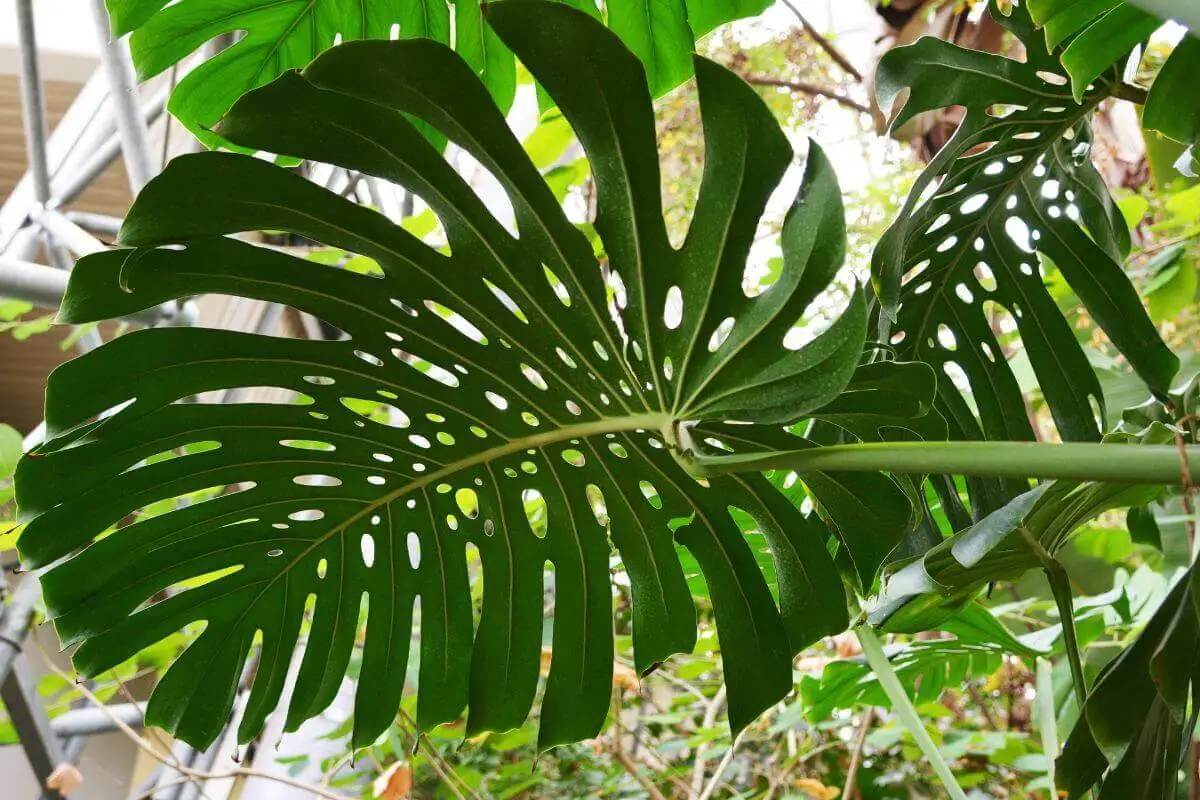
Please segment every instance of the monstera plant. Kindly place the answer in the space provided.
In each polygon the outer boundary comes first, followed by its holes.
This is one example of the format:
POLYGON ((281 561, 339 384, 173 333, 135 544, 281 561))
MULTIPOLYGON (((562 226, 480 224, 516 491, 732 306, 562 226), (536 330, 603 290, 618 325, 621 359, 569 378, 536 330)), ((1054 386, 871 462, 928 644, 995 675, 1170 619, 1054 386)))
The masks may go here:
MULTIPOLYGON (((385 217, 253 154, 209 152, 176 158, 139 196, 121 230, 118 248, 79 261, 60 318, 84 324, 200 293, 227 294, 285 305, 318 318, 338 334, 322 341, 173 327, 132 332, 57 369, 47 386, 47 440, 17 470, 24 561, 41 572, 48 611, 81 674, 98 674, 184 627, 198 635, 156 687, 146 718, 201 748, 225 726, 243 675, 254 676, 237 736, 251 741, 280 702, 294 651, 302 650, 286 721, 292 730, 333 701, 356 646, 362 647, 352 741, 366 746, 392 723, 405 688, 410 642, 418 641, 417 726, 425 729, 466 716, 468 733, 519 726, 538 696, 547 579, 552 582, 551 660, 541 695, 541 748, 596 735, 609 708, 614 653, 610 559, 630 576, 635 664, 643 674, 697 641, 691 581, 702 580, 715 610, 734 732, 793 690, 793 656, 850 624, 848 595, 878 596, 864 622, 916 630, 969 604, 991 581, 1040 566, 1062 587, 1055 554, 1082 520, 1200 477, 1200 453, 1167 425, 1195 394, 1171 395, 1178 363, 1148 321, 1119 265, 1130 236, 1086 156, 1088 113, 1119 85, 1111 69, 1075 96, 1024 6, 996 13, 1029 47, 1027 63, 922 41, 885 59, 878 78, 885 100, 911 88, 899 118, 955 103, 968 109, 961 130, 932 164, 876 253, 873 287, 856 289, 835 322, 795 347, 793 332, 842 266, 846 238, 838 183, 819 146, 804 147, 802 185, 781 229, 782 271, 765 293, 743 292, 743 273, 766 206, 796 154, 766 106, 734 73, 699 57, 694 62, 705 143, 703 180, 685 241, 673 247, 664 228, 650 78, 641 60, 593 15, 564 4, 511 0, 486 8, 487 37, 513 52, 569 122, 586 154, 597 192, 594 232, 572 222, 512 132, 472 58, 430 38, 347 42, 241 96, 213 133, 241 151, 335 165, 404 186, 438 215, 447 245, 433 247, 385 217), (1100 442, 1106 413, 1093 372, 1039 277, 1048 265, 1058 268, 1159 400, 1151 417, 1100 442), (991 304, 1012 313, 1066 444, 1035 444, 1015 378, 987 321, 991 304), (259 231, 285 232, 362 256, 379 268, 360 275, 235 237, 259 231), (492 173, 512 210, 501 220, 442 155, 447 140, 492 173), (952 538, 934 527, 922 477, 971 475, 970 494, 937 477, 952 538), (178 500, 171 512, 142 518, 138 510, 178 500), (470 590, 473 577, 483 582, 478 617, 470 590), (241 402, 205 402, 232 389, 241 402)), ((1124 752, 1102 737, 1075 745, 1079 789, 1124 752)), ((142 4, 126 26, 184 16, 185 2, 142 4)), ((1156 717, 1179 723, 1179 675, 1169 702, 1156 717)), ((1185 645, 1197 636, 1194 618, 1175 625, 1185 645)))
POLYGON ((614 544, 633 582, 635 652, 641 671, 694 646, 696 616, 673 539, 699 562, 721 624, 733 727, 739 728, 791 690, 791 657, 810 642, 847 626, 846 605, 821 522, 804 516, 758 474, 697 482, 673 459, 693 420, 790 423, 834 400, 855 371, 863 349, 867 308, 859 292, 835 325, 798 351, 784 348, 784 337, 842 264, 844 233, 838 186, 819 148, 809 150, 804 184, 784 228, 785 274, 764 296, 749 299, 739 288, 759 216, 794 153, 764 104, 738 77, 704 60, 696 63, 709 158, 689 240, 673 250, 663 225, 651 104, 644 69, 618 39, 585 15, 558 5, 512 3, 493 8, 489 22, 552 96, 577 131, 598 181, 601 257, 567 218, 470 67, 446 46, 427 40, 349 43, 241 99, 219 128, 221 135, 247 148, 332 163, 404 184, 431 206, 445 227, 450 251, 438 252, 379 215, 258 158, 213 152, 179 159, 139 197, 123 228, 120 248, 79 263, 62 318, 80 320, 196 293, 221 292, 289 304, 342 330, 337 341, 298 341, 209 330, 147 330, 128 335, 56 372, 48 392, 49 441, 21 469, 22 552, 31 566, 46 566, 86 546, 43 576, 46 599, 64 642, 84 641, 74 661, 85 674, 105 670, 187 623, 204 621, 204 632, 160 683, 147 719, 203 746, 221 730, 251 646, 262 643, 241 738, 253 737, 276 702, 311 598, 316 602, 288 722, 292 729, 330 703, 346 668, 361 612, 368 628, 356 708, 356 743, 369 742, 392 721, 403 687, 415 598, 420 598, 420 726, 451 721, 469 704, 469 730, 513 728, 525 718, 538 686, 545 565, 555 576, 554 654, 544 696, 540 740, 543 747, 594 735, 607 713, 613 649, 608 536, 596 513, 603 506, 614 544), (409 119, 435 126, 495 174, 513 203, 517 230, 505 229, 409 119), (259 229, 285 230, 370 257, 383 269, 377 278, 325 267, 224 236, 259 229), (150 503, 219 485, 224 494, 102 537, 109 526, 150 503), (771 547, 779 594, 777 606, 729 508, 754 516, 771 547), (206 391, 259 386, 289 389, 296 403, 224 405, 182 402, 206 391), (485 588, 481 619, 472 621, 467 548, 477 548, 485 588), (531 492, 543 499, 549 523, 539 536, 524 511, 531 492), (207 581, 155 602, 163 589, 200 576, 207 581), (188 454, 147 464, 155 454, 183 449, 188 454))

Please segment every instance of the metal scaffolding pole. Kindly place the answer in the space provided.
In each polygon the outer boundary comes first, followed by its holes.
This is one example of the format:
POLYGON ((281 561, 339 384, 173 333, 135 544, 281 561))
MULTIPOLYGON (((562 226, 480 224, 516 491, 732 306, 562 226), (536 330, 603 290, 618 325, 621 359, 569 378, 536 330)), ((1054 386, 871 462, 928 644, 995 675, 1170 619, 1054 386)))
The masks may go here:
POLYGON ((82 256, 101 252, 106 249, 105 244, 58 211, 47 209, 35 219, 46 233, 77 256, 82 256))
MULTIPOLYGON (((68 249, 78 255, 101 250, 105 246, 77 224, 52 208, 56 203, 52 191, 43 84, 39 70, 32 0, 15 0, 21 62, 20 87, 28 166, 26 188, 9 197, 1 210, 10 223, 0 243, 0 293, 47 307, 59 306, 72 262, 68 249), (44 235, 43 245, 59 269, 27 262, 36 252, 39 228, 44 235)), ((101 723, 91 712, 95 711, 111 727, 109 716, 91 709, 80 709, 60 718, 56 731, 36 691, 36 683, 22 654, 23 642, 28 635, 41 588, 36 576, 29 575, 20 583, 8 604, 0 607, 0 696, 45 798, 56 800, 62 796, 48 784, 55 771, 80 757, 85 736, 101 729, 101 723)), ((145 133, 145 118, 138 103, 126 44, 108 43, 108 28, 102 0, 97 0, 97 23, 102 22, 102 59, 128 174, 135 192, 153 173, 145 133)), ((101 83, 93 78, 59 138, 65 146, 55 155, 55 171, 68 164, 83 140, 111 138, 111 128, 97 127, 101 83)), ((153 324, 168 316, 188 316, 176 303, 140 314, 142 323, 153 324)), ((92 154, 83 162, 90 167, 88 183, 116 156, 117 147, 100 162, 92 154)), ((118 712, 142 721, 142 709, 132 704, 118 712)), ((80 342, 86 348, 100 342, 95 330, 80 342)), ((67 184, 68 195, 82 188, 77 180, 67 184)), ((33 444, 41 437, 35 432, 27 440, 33 444)), ((0 574, 0 597, 5 588, 0 574)))
MULTIPOLYGON (((52 183, 53 206, 59 207, 75 200, 110 167, 122 152, 122 141, 119 133, 113 133, 96 147, 87 158, 78 164, 72 164, 57 175, 52 183)), ((167 93, 163 91, 154 96, 141 112, 147 126, 158 120, 164 113, 167 93)))
POLYGON ((40 204, 45 204, 50 199, 49 176, 46 155, 47 131, 43 91, 37 54, 36 33, 33 13, 32 0, 17 0, 16 5, 21 67, 20 74, 22 109, 29 168, 32 174, 35 200, 40 204))
POLYGON ((65 211, 66 218, 92 234, 110 236, 114 237, 118 235, 120 227, 123 221, 121 218, 89 212, 79 211, 65 211))
MULTIPOLYGON (((22 651, 24 640, 33 618, 35 606, 40 594, 40 586, 36 579, 23 581, 14 593, 8 605, 0 610, 0 684, 6 679, 12 665, 22 651)), ((0 597, 4 590, 3 584, 0 584, 0 597)))
MULTIPOLYGON (((51 310, 59 308, 68 284, 69 273, 65 270, 0 255, 0 296, 23 301, 38 307, 51 310)), ((184 305, 181 310, 178 304, 170 302, 121 318, 125 321, 144 326, 192 324, 197 314, 194 302, 184 305)))
POLYGON ((68 276, 64 271, 46 266, 0 255, 0 296, 23 301, 44 309, 57 309, 67 286, 68 276))
MULTIPOLYGON (((55 186, 63 175, 75 168, 71 163, 71 156, 94 151, 103 140, 116 132, 108 106, 106 78, 101 69, 97 69, 85 84, 49 136, 46 143, 46 154, 52 198, 55 193, 55 186)), ((35 203, 32 171, 28 168, 0 207, 0 252, 10 247, 14 235, 27 223, 28 216, 35 203)))
POLYGON ((125 166, 132 188, 135 193, 150 180, 154 173, 148 142, 148 133, 141 109, 128 42, 124 39, 113 40, 108 15, 104 0, 89 0, 100 45, 101 61, 108 75, 110 94, 125 161, 125 166))
POLYGON ((57 799, 64 796, 48 787, 49 780, 59 766, 67 762, 59 738, 52 732, 49 719, 37 693, 36 682, 24 661, 16 661, 11 667, 9 673, 0 684, 0 698, 3 702, 28 760, 41 787, 43 797, 57 799))
POLYGON ((113 731, 119 729, 113 717, 131 728, 141 728, 144 724, 146 702, 130 702, 110 705, 104 709, 89 707, 73 709, 53 719, 50 724, 51 730, 57 735, 64 738, 76 738, 113 731))

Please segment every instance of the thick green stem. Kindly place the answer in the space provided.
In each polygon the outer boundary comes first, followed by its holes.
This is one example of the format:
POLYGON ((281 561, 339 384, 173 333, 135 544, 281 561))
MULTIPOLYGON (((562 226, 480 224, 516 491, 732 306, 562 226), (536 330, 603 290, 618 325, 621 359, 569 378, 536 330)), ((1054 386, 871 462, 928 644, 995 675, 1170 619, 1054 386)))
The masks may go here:
POLYGON ((815 471, 879 471, 914 474, 952 474, 983 477, 1061 479, 1139 484, 1182 484, 1185 457, 1191 481, 1200 484, 1200 446, 1180 448, 1167 445, 1123 445, 1088 443, 1051 444, 1027 442, 901 442, 840 445, 789 451, 694 457, 690 466, 702 475, 785 469, 801 473, 815 471))
MULTIPOLYGON (((1072 678, 1072 684, 1082 718, 1088 694, 1086 676, 1083 670, 1081 654, 1074 621, 1073 597, 1068 575, 1060 562, 1022 525, 1017 530, 1044 568, 1062 622, 1064 646, 1072 678)), ((1093 788, 1091 792, 1092 800, 1099 796, 1098 788, 1093 788)), ((1053 769, 1049 777, 1053 784, 1053 769)), ((1039 684, 1039 697, 1043 688, 1039 684)))
POLYGON ((949 797, 953 800, 966 800, 966 796, 935 744, 930 737, 919 715, 903 687, 883 650, 880 642, 872 630, 866 627, 857 627, 855 632, 864 654, 876 677, 892 704, 892 709, 913 738, 941 781, 949 797))
POLYGON ((1125 100, 1140 105, 1145 105, 1148 99, 1148 92, 1140 87, 1121 82, 1116 82, 1111 89, 1111 93, 1113 97, 1125 100))

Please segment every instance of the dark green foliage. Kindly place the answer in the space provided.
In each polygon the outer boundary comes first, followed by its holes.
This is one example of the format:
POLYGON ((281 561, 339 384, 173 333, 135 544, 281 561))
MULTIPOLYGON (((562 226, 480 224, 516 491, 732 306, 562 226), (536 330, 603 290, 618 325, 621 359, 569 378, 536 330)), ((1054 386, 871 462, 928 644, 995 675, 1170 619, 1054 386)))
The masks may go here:
MULTIPOLYGON (((48 442, 20 467, 17 491, 27 528, 19 544, 30 566, 54 565, 43 577, 48 608, 81 673, 96 675, 187 624, 205 622, 204 632, 157 685, 147 719, 202 747, 226 720, 246 655, 257 640, 262 648, 239 738, 253 738, 278 700, 298 635, 308 637, 286 725, 291 730, 329 704, 342 681, 361 614, 367 619, 353 742, 366 745, 391 723, 403 690, 415 598, 420 597, 419 726, 453 721, 469 705, 468 732, 518 727, 536 698, 543 625, 543 566, 554 567, 553 662, 543 689, 541 747, 593 736, 608 710, 613 656, 608 536, 632 579, 634 656, 640 671, 694 645, 695 613, 672 539, 685 546, 703 572, 720 631, 731 726, 737 731, 792 689, 791 656, 848 623, 843 591, 820 521, 802 515, 759 474, 696 482, 670 453, 685 420, 789 423, 835 400, 859 363, 865 333, 866 307, 859 293, 832 328, 799 351, 783 348, 783 337, 842 264, 844 232, 838 187, 823 153, 811 147, 803 189, 783 227, 784 270, 770 292, 750 299, 739 288, 757 220, 793 153, 764 104, 739 78, 702 58, 696 62, 708 157, 691 233, 681 250, 670 248, 663 225, 650 97, 643 67, 612 33, 583 13, 555 4, 508 2, 493 8, 488 21, 561 107, 587 152, 596 179, 605 267, 623 287, 614 304, 589 240, 569 222, 468 63, 443 45, 427 40, 349 43, 239 100, 220 130, 240 146, 340 165, 407 186, 434 208, 448 234, 449 254, 436 251, 384 218, 263 160, 212 152, 177 159, 141 193, 120 234, 124 248, 83 259, 73 273, 63 319, 96 320, 195 293, 223 293, 286 304, 315 315, 347 334, 339 341, 301 341, 210 330, 169 329, 136 331, 58 369, 47 388, 48 442), (513 205, 519 238, 497 221, 409 119, 419 119, 463 147, 497 177, 513 205), (374 259, 382 276, 356 275, 224 236, 263 229, 286 231, 374 259), (296 392, 298 403, 185 403, 203 392, 260 385, 296 392), (101 535, 139 507, 213 486, 228 487, 220 496, 101 535), (775 603, 732 511, 751 516, 771 553, 780 599, 775 603), (468 584, 467 545, 477 548, 482 565, 482 617, 473 621, 468 584), (663 318, 673 286, 682 291, 682 319, 672 327, 663 318), (146 463, 154 455, 202 443, 201 451, 146 463), (158 592, 204 575, 202 581, 155 603, 158 592), (548 522, 539 534, 528 506, 539 501, 548 522)), ((867 582, 889 548, 886 541, 863 570, 867 582)))
POLYGON ((1181 579, 1137 639, 1108 666, 1090 692, 1081 717, 1064 746, 1058 762, 1059 787, 1065 791, 1069 800, 1081 796, 1104 778, 1099 800, 1146 800, 1175 797, 1178 773, 1189 745, 1194 719, 1188 719, 1188 696, 1198 686, 1196 666, 1200 653, 1200 625, 1193 599, 1195 591, 1192 569, 1181 579))
MULTIPOLYGON (((889 52, 879 64, 878 93, 886 109, 906 86, 911 91, 894 121, 899 126, 922 112, 953 105, 965 106, 966 115, 952 139, 933 159, 912 190, 904 210, 883 237, 874 255, 873 275, 880 298, 879 329, 894 344, 901 359, 925 361, 939 372, 938 406, 949 421, 951 439, 1032 440, 1023 395, 1006 355, 1010 337, 1018 335, 1061 435, 1068 440, 1098 439, 1105 426, 1101 388, 1080 344, 1043 283, 1043 274, 1058 270, 1099 325, 1153 391, 1165 397, 1179 361, 1163 344, 1120 265, 1130 246, 1127 228, 1089 158, 1089 114, 1109 93, 1114 74, 1109 69, 1077 102, 1057 60, 1021 5, 1004 17, 993 0, 990 12, 1026 45, 1026 62, 966 49, 930 37, 889 52)), ((1016 481, 971 480, 976 515, 994 511, 1022 490, 1016 481)))

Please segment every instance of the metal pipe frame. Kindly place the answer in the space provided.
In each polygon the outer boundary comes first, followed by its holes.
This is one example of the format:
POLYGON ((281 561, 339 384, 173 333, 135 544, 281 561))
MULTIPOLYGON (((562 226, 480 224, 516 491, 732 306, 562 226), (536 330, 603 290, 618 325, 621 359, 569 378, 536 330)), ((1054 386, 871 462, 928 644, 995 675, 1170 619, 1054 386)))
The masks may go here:
POLYGON ((20 76, 23 119, 29 166, 32 175, 35 199, 40 204, 46 204, 50 199, 48 162, 46 156, 47 131, 43 87, 37 53, 37 42, 32 0, 17 0, 16 7, 21 67, 20 76))
MULTIPOLYGON (((64 270, 0 255, 0 296, 23 301, 48 310, 56 310, 60 306, 68 284, 69 273, 64 270)), ((196 310, 194 302, 181 307, 171 302, 122 318, 126 322, 144 326, 194 324, 196 310)))
POLYGON ((117 236, 123 219, 102 214, 82 211, 69 210, 64 212, 64 216, 69 220, 93 235, 117 236))
MULTIPOLYGON (((95 151, 103 141, 115 132, 115 125, 108 107, 106 79, 101 68, 97 68, 78 94, 48 138, 46 148, 52 197, 55 185, 61 177, 76 168, 71 162, 80 160, 79 156, 95 151)), ((28 167, 0 209, 0 250, 7 247, 18 230, 27 223, 29 212, 34 203, 32 174, 28 167)))
POLYGON ((6 679, 13 664, 22 651, 24 639, 31 625, 37 600, 40 598, 40 584, 35 580, 25 580, 12 594, 12 598, 8 605, 0 610, 0 684, 6 679))
POLYGON ((67 762, 59 739, 52 731, 49 719, 37 693, 36 681, 24 661, 16 661, 0 685, 0 698, 3 702, 29 762, 40 785, 43 797, 59 800, 63 795, 47 786, 48 780, 57 768, 67 762))
POLYGON ((103 242, 56 210, 52 209, 45 209, 35 217, 35 222, 56 242, 64 246, 77 256, 83 256, 101 252, 107 249, 103 242))
POLYGON ((89 0, 100 48, 101 62, 108 76, 111 100, 125 160, 125 166, 134 194, 155 174, 148 143, 148 134, 138 98, 138 92, 127 40, 112 38, 108 14, 104 0, 89 0))
MULTIPOLYGON (((77 164, 71 164, 71 170, 63 169, 67 174, 61 177, 57 174, 52 182, 52 206, 58 207, 74 201, 93 183, 103 174, 122 152, 122 140, 120 134, 114 132, 96 146, 94 150, 80 152, 91 152, 77 164)), ((147 126, 154 123, 164 115, 167 96, 165 89, 153 97, 151 101, 141 110, 142 118, 147 126)))
POLYGON ((146 702, 128 702, 106 706, 104 710, 94 707, 85 707, 72 709, 50 721, 50 729, 59 737, 72 740, 100 733, 107 733, 118 729, 117 720, 134 729, 143 727, 146 707, 146 702))

